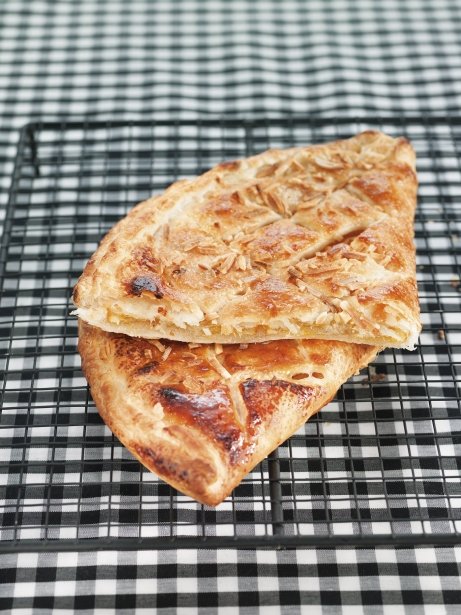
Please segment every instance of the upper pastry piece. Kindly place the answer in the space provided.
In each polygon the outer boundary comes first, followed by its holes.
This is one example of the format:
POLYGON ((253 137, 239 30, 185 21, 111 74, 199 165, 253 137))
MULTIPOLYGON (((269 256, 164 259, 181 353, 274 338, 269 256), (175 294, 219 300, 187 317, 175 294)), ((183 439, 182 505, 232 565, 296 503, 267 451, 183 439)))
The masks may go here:
POLYGON ((416 283, 413 226, 417 187, 414 150, 405 138, 394 139, 377 131, 368 131, 346 140, 321 145, 283 150, 271 150, 248 159, 223 163, 194 180, 181 180, 162 193, 138 205, 108 233, 88 263, 73 293, 79 318, 108 331, 143 337, 195 342, 239 343, 291 338, 317 338, 383 346, 413 348, 421 327, 416 283))

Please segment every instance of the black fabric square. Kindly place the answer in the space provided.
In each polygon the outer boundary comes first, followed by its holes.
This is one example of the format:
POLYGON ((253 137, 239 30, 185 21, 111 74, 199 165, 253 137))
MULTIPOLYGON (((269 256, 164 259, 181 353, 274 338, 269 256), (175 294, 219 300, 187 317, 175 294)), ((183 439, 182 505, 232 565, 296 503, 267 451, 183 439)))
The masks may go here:
POLYGON ((200 608, 211 608, 215 607, 215 608, 219 606, 219 594, 216 592, 201 592, 197 594, 197 606, 200 610, 200 608))
POLYGON ((57 569, 54 567, 38 567, 36 570, 36 582, 54 582, 56 579, 56 575, 57 569))
POLYGON ((359 576, 379 576, 379 568, 377 563, 373 562, 369 562, 365 563, 357 563, 357 571, 359 576))
POLYGON ((4 568, 0 573, 0 588, 2 584, 13 583, 16 581, 16 568, 4 568))
POLYGON ((260 597, 259 593, 255 591, 253 592, 245 591, 247 592, 239 592, 238 597, 238 601, 239 607, 254 607, 259 606, 260 601, 260 597))
POLYGON ((35 596, 32 603, 34 609, 46 609, 53 610, 54 606, 54 597, 52 596, 35 596))
POLYGON ((77 594, 74 600, 74 608, 77 610, 94 609, 95 605, 95 596, 91 595, 77 594))
POLYGON ((442 593, 443 598, 443 602, 446 604, 461 605, 461 591, 459 590, 443 590, 442 593))
POLYGON ((165 593, 163 594, 157 594, 156 599, 156 606, 158 609, 172 607, 177 607, 177 594, 173 593, 165 593))
POLYGON ((401 593, 402 597, 402 601, 404 605, 420 605, 424 604, 423 592, 418 590, 408 590, 402 589, 401 593))
POLYGON ((213 563, 208 564, 206 563, 197 563, 197 577, 204 579, 213 579, 217 577, 218 573, 218 568, 217 564, 213 563))
POLYGON ((176 564, 166 564, 160 563, 157 567, 157 572, 156 574, 157 578, 164 578, 168 579, 177 577, 178 565, 176 564))
POLYGON ((118 565, 117 568, 117 579, 136 579, 137 577, 137 566, 133 565, 118 565))
POLYGON ((115 606, 116 610, 129 609, 136 609, 136 594, 117 594, 115 601, 115 606))
POLYGON ((337 577, 338 575, 338 565, 335 563, 319 563, 317 567, 318 573, 320 577, 337 577))
POLYGON ((460 568, 461 564, 454 562, 438 562, 437 567, 438 573, 442 576, 454 576, 456 577, 460 576, 460 568))
POLYGON ((295 606, 300 604, 300 592, 293 590, 289 591, 285 590, 280 590, 279 595, 280 605, 291 605, 295 606))
POLYGON ((244 577, 250 577, 257 576, 258 572, 258 567, 256 563, 248 562, 243 563, 237 563, 237 575, 244 577))
POLYGON ((341 595, 340 591, 320 591, 320 600, 321 604, 327 606, 340 605, 342 604, 341 595))
POLYGON ((361 592, 361 598, 363 605, 383 605, 383 596, 381 591, 377 590, 367 590, 361 592))

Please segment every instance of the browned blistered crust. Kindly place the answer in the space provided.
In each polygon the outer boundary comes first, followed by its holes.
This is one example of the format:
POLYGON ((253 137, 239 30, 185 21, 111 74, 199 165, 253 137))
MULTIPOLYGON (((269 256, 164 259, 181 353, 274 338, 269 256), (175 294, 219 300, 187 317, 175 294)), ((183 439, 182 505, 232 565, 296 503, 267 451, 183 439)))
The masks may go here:
POLYGON ((84 372, 90 385, 92 394, 102 418, 117 437, 145 466, 177 489, 205 504, 218 505, 255 465, 291 435, 310 417, 329 401, 343 382, 375 357, 377 347, 318 340, 288 340, 246 345, 194 344, 133 338, 121 334, 109 333, 79 321, 79 347, 84 372))
POLYGON ((412 347, 420 330, 413 237, 413 224, 417 185, 414 150, 405 138, 394 139, 379 132, 367 131, 347 140, 322 145, 284 150, 272 150, 245 160, 223 163, 195 180, 177 182, 162 194, 138 205, 109 232, 89 262, 73 294, 80 318, 103 329, 148 338, 165 338, 196 342, 248 342, 292 338, 316 338, 401 347, 412 347))

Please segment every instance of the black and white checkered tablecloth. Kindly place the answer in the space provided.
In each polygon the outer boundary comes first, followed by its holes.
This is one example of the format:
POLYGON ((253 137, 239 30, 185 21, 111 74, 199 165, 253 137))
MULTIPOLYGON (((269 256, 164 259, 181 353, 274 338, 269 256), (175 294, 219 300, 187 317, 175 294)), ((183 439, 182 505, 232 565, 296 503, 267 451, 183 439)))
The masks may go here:
MULTIPOLYGON (((368 0, 153 1, 145 0, 0 0, 0 206, 6 206, 20 126, 33 119, 179 119, 227 115, 250 118, 299 113, 331 117, 459 113, 461 102, 461 3, 456 0, 390 0, 383 2, 368 0)), ((374 549, 217 550, 125 551, 8 554, 0 556, 0 608, 21 613, 42 613, 67 609, 130 612, 135 608, 164 613, 233 613, 239 606, 246 613, 344 613, 354 615, 361 613, 458 613, 461 606, 460 547, 419 548, 411 549, 378 548, 374 549)))

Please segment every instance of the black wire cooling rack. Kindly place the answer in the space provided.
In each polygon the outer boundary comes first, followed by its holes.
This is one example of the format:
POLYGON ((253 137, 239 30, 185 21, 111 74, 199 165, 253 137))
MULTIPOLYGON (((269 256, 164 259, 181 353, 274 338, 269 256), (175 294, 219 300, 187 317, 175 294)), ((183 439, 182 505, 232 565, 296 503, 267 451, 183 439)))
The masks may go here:
POLYGON ((34 123, 21 131, 1 250, 1 359, 4 372, 0 426, 0 537, 3 550, 229 546, 264 546, 415 544, 461 542, 461 417, 459 387, 461 348, 460 286, 461 208, 461 119, 417 118, 372 120, 287 118, 261 121, 107 122, 34 123), (101 237, 132 205, 181 177, 197 175, 219 161, 253 154, 272 146, 291 146, 346 137, 366 128, 379 128, 393 135, 407 135, 417 150, 420 185, 416 232, 419 288, 424 329, 416 352, 386 350, 367 370, 344 385, 333 402, 258 466, 217 510, 202 506, 170 488, 142 467, 111 434, 100 419, 89 394, 76 351, 76 319, 71 315, 71 288, 101 237))

